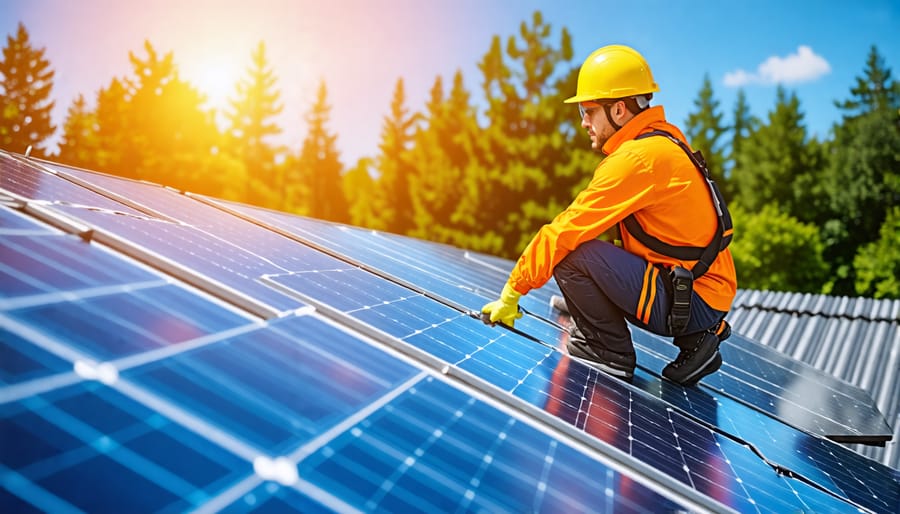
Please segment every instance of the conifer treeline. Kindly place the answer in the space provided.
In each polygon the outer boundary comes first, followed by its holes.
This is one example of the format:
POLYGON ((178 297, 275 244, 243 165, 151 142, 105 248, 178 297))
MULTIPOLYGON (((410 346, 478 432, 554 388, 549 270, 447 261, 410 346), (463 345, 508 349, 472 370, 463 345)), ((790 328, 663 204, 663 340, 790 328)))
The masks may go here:
MULTIPOLYGON (((479 62, 481 112, 458 71, 449 82, 436 76, 427 103, 419 109, 408 106, 402 77, 397 80, 377 155, 363 158, 349 168, 341 161, 336 134, 329 130, 330 112, 327 85, 322 83, 304 118, 309 126, 296 154, 269 141, 282 130, 273 120, 282 111, 276 73, 270 68, 262 41, 251 53, 245 77, 238 83, 225 115, 226 127, 221 130, 198 89, 180 78, 171 53, 160 56, 148 41, 140 54, 129 53, 133 74, 112 79, 90 103, 81 95, 69 107, 57 153, 49 154, 46 145, 58 130, 51 123, 53 72, 44 50, 31 42, 24 25, 7 38, 0 66, 2 98, 0 147, 21 154, 30 144, 33 154, 81 167, 313 217, 394 232, 512 258, 516 257, 537 229, 565 207, 589 179, 600 157, 591 153, 574 111, 561 106, 561 100, 574 91, 579 62, 573 62, 571 37, 564 27, 556 34, 537 12, 504 42, 497 35, 479 62)), ((847 97, 833 102, 843 115, 823 142, 809 136, 797 95, 781 86, 766 119, 753 118, 742 90, 729 116, 723 114, 707 75, 684 126, 693 146, 703 151, 732 208, 736 232, 733 248, 741 288, 900 298, 900 87, 874 45, 847 97)))

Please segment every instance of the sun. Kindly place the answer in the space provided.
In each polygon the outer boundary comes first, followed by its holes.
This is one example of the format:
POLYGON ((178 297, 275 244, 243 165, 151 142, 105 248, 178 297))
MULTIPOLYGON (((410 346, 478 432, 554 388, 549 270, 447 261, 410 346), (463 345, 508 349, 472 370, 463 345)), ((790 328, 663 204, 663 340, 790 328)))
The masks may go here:
POLYGON ((185 79, 206 96, 208 107, 221 111, 225 109, 228 105, 229 98, 233 98, 236 94, 237 85, 241 78, 241 71, 240 64, 236 62, 233 56, 225 56, 219 55, 201 59, 184 68, 182 73, 185 79))

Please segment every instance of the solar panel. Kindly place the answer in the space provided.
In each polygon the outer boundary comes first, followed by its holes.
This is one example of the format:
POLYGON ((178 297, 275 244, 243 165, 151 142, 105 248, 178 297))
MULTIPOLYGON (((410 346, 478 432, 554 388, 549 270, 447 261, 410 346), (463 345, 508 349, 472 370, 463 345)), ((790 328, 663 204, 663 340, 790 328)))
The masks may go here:
MULTIPOLYGON (((63 235, 7 207, 0 209, 0 236, 18 246, 2 255, 0 283, 0 441, 27 431, 25 450, 0 444, 0 511, 135 510, 266 511, 480 510, 487 511, 666 511, 841 512, 856 509, 893 513, 900 497, 896 474, 830 441, 798 431, 711 388, 680 388, 640 369, 633 385, 619 382, 563 355, 564 333, 544 309, 517 323, 518 332, 487 327, 464 312, 493 297, 505 279, 504 262, 440 245, 223 203, 226 210, 244 209, 258 217, 245 220, 168 189, 56 166, 49 177, 117 199, 135 212, 125 215, 43 199, 53 207, 39 208, 20 198, 19 210, 82 236, 63 235), (97 499, 72 486, 74 475, 97 485, 107 480, 119 489, 97 499), (270 309, 260 309, 220 290, 222 284, 270 309), (57 216, 77 218, 81 228, 56 220, 57 216), (139 258, 149 267, 121 258, 120 253, 139 258), (272 227, 270 215, 285 224, 272 227)), ((646 349, 651 369, 662 355, 646 349)))
MULTIPOLYGON (((736 334, 722 349, 726 358, 721 372, 706 378, 704 384, 801 428, 839 441, 875 443, 891 439, 892 431, 870 397, 861 391, 812 368, 792 365, 790 360, 771 352, 755 351, 759 345, 749 344, 736 334), (797 397, 792 391, 817 391, 818 403, 810 402, 808 394, 799 393, 806 398, 797 397)), ((346 257, 360 264, 404 283, 412 284, 456 305, 476 309, 491 299, 502 287, 509 272, 498 267, 474 265, 459 252, 440 245, 430 246, 425 243, 408 238, 330 224, 315 220, 288 216, 272 211, 233 204, 222 204, 224 208, 258 219, 272 226, 346 257)), ((663 364, 676 358, 677 350, 673 345, 632 326, 641 365, 646 365, 645 351, 668 358, 663 364)), ((553 316, 547 296, 528 294, 522 301, 529 312, 545 319, 553 316)), ((549 343, 557 339, 553 328, 523 321, 523 330, 549 343)))
MULTIPOLYGON (((491 353, 485 352, 476 356, 464 353, 479 350, 472 342, 479 340, 450 322, 451 316, 460 314, 449 309, 443 316, 436 316, 432 322, 449 328, 438 336, 430 336, 427 329, 417 328, 414 338, 406 338, 403 332, 409 330, 404 319, 423 319, 421 303, 427 303, 426 299, 417 297, 412 301, 404 296, 405 292, 401 289, 395 295, 371 301, 371 305, 351 307, 352 314, 373 326, 386 330, 399 330, 396 336, 417 344, 436 356, 453 363, 511 392, 521 377, 521 369, 512 371, 503 368, 510 360, 502 358, 512 353, 507 349, 491 353), (407 304, 407 315, 390 311, 397 308, 401 301, 407 304), (457 338, 457 334, 467 334, 457 338)), ((779 451, 785 437, 775 438, 769 436, 758 443, 759 449, 772 455, 771 464, 788 468, 803 468, 816 459, 826 462, 835 451, 847 459, 863 464, 866 460, 848 450, 812 444, 808 453, 786 455, 779 451)), ((835 478, 827 478, 830 490, 865 504, 869 503, 883 507, 884 503, 879 497, 878 488, 857 487, 858 478, 844 472, 841 467, 832 465, 820 473, 835 478), (830 487, 833 480, 841 484, 830 487)), ((336 242, 329 247, 341 251, 345 248, 363 247, 370 251, 379 251, 381 247, 371 241, 371 237, 363 244, 352 245, 346 238, 366 237, 363 231, 332 226, 330 230, 313 230, 307 227, 323 223, 302 219, 303 235, 317 233, 317 238, 326 244, 331 236, 336 242)), ((401 242, 400 250, 393 250, 407 257, 404 262, 397 254, 376 262, 379 272, 388 268, 402 272, 404 281, 409 281, 417 271, 436 266, 435 262, 425 265, 401 242), (410 267, 418 269, 411 272, 410 267)), ((839 432, 844 425, 839 425, 818 413, 809 413, 809 419, 800 419, 795 410, 808 410, 797 403, 793 415, 781 414, 786 418, 824 434, 839 432)), ((730 388, 732 395, 752 404, 767 405, 778 399, 759 386, 742 388, 743 382, 736 381, 730 388)), ((746 437, 742 441, 752 445, 757 435, 779 432, 777 425, 762 417, 754 417, 756 430, 735 430, 746 437)), ((736 404, 727 397, 711 400, 731 421, 736 404)), ((284 220, 280 214, 263 210, 261 218, 270 223, 278 223, 280 218, 282 229, 292 220, 284 220)), ((886 470, 882 469, 871 477, 862 477, 863 483, 878 483, 886 470)), ((374 290, 372 286, 349 285, 336 289, 347 290, 374 290)), ((283 285, 292 282, 292 277, 269 277, 283 285)), ((675 354, 655 364, 650 368, 661 369, 675 354)), ((547 341, 559 341, 563 336, 557 331, 554 337, 543 339, 547 341)), ((257 210, 252 208, 243 208, 247 214, 257 210)), ((455 292, 456 299, 463 297, 463 293, 455 292)), ((887 497, 888 502, 895 498, 891 492, 887 497)), ((356 261, 366 255, 353 255, 356 261)), ((790 439, 804 441, 808 436, 790 439)), ((439 267, 448 263, 439 260, 439 267)), ((553 330, 548 327, 543 327, 544 332, 553 330)), ((773 410, 781 406, 772 403, 773 410)), ((656 341, 647 346, 656 347, 656 341)), ((657 355, 648 353, 651 359, 657 355)), ((294 287, 303 288, 303 283, 294 287)), ((836 400, 831 405, 840 405, 836 400)))
MULTIPOLYGON (((793 430, 770 418, 747 411, 746 407, 728 398, 716 399, 701 391, 672 386, 643 371, 637 385, 665 402, 635 394, 622 384, 569 359, 558 350, 537 344, 510 332, 497 332, 460 312, 421 295, 412 295, 403 286, 384 284, 378 276, 361 274, 341 286, 339 277, 325 278, 320 274, 313 277, 293 275, 269 278, 290 290, 298 291, 306 302, 319 288, 310 281, 325 280, 335 289, 367 292, 355 297, 353 303, 339 302, 329 305, 371 326, 429 353, 454 367, 474 375, 537 406, 640 459, 645 459, 673 478, 692 484, 694 471, 679 463, 730 460, 751 465, 733 464, 730 471, 716 471, 719 476, 730 477, 730 483, 744 483, 742 476, 758 474, 754 467, 763 461, 767 464, 821 478, 817 484, 834 494, 868 507, 883 508, 898 498, 884 467, 869 473, 867 459, 848 450, 793 430), (737 437, 672 453, 671 427, 674 417, 688 426, 698 418, 706 424, 691 429, 693 433, 704 433, 728 427, 723 433, 737 437), (735 452, 753 453, 744 445, 755 445, 762 458, 755 455, 741 459, 721 454, 719 449, 727 445, 736 445, 735 452), (855 462, 862 471, 856 476, 841 463, 855 462), (804 452, 783 452, 784 444, 805 448, 804 452), (636 424, 629 414, 641 406, 641 421, 636 424), (682 400, 674 401, 670 396, 673 389, 683 391, 682 400), (671 413, 670 404, 681 408, 680 413, 671 413), (590 424, 596 414, 603 423, 590 424), (592 395, 585 392, 586 387, 595 391, 592 395)), ((732 506, 742 511, 740 502, 757 503, 770 501, 769 492, 779 490, 780 484, 767 484, 758 491, 747 491, 748 497, 736 499, 732 506)), ((788 503, 779 508, 796 508, 788 503)))
POLYGON ((37 200, 47 202, 59 202, 134 214, 140 214, 130 207, 90 190, 60 179, 50 173, 41 171, 32 166, 23 163, 4 153, 0 153, 0 165, 2 169, 0 176, 0 188, 9 194, 28 200, 37 200))
MULTIPOLYGON (((268 506, 294 510, 393 509, 403 506, 454 505, 473 510, 516 509, 520 506, 587 510, 598 504, 648 513, 661 506, 674 511, 685 506, 629 478, 569 444, 429 375, 423 370, 367 343, 341 328, 309 315, 294 315, 268 323, 248 323, 239 332, 222 326, 161 352, 147 346, 136 352, 100 352, 85 347, 83 330, 56 331, 49 324, 55 317, 15 319, 18 308, 5 305, 1 317, 3 387, 0 391, 0 431, 6 444, 0 445, 0 511, 163 511, 195 509, 238 511, 268 506), (380 466, 363 466, 365 480, 346 480, 347 466, 360 468, 359 456, 380 466), (585 469, 606 482, 567 482, 585 469), (524 473, 518 466, 527 461, 538 466, 539 474, 524 473), (406 435, 421 434, 421 439, 398 439, 399 431, 385 428, 404 427, 406 435), (434 481, 425 488, 414 487, 422 480, 434 481), (509 495, 510 488, 531 493, 509 495), (578 495, 561 494, 567 487, 578 495)), ((58 275, 45 277, 46 290, 5 295, 28 304, 82 304, 102 268, 88 267, 76 283, 58 275)), ((196 305, 154 302, 132 319, 169 320, 148 325, 164 330, 180 312, 201 313, 229 310, 182 287, 196 305)), ((120 331, 101 324, 120 317, 97 308, 81 313, 82 322, 97 326, 94 334, 120 331)), ((84 260, 102 259, 108 264, 117 258, 93 244, 79 240, 84 260)), ((130 273, 113 274, 124 287, 154 274, 135 265, 130 273)), ((120 301, 116 288, 107 283, 108 296, 120 301)), ((50 234, 45 239, 70 240, 69 236, 50 234)), ((112 268, 122 270, 130 264, 122 260, 112 268)))

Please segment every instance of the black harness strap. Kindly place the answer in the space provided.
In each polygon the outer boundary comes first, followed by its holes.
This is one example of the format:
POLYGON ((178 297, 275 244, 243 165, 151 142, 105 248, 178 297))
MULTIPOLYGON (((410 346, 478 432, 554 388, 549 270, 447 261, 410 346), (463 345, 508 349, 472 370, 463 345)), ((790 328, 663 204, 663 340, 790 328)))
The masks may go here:
POLYGON ((674 142, 687 154, 691 161, 704 178, 708 187, 717 216, 717 227, 713 238, 706 247, 681 246, 670 245, 647 233, 632 213, 621 222, 629 233, 645 246, 656 252, 676 259, 696 261, 692 269, 688 270, 678 265, 674 266, 669 275, 672 286, 672 303, 667 321, 669 328, 673 335, 679 335, 684 332, 690 319, 693 281, 706 273, 719 253, 727 247, 732 238, 732 220, 719 190, 711 178, 705 161, 700 152, 692 152, 687 145, 667 132, 658 130, 639 135, 635 140, 653 136, 663 136, 674 142))
POLYGON ((656 130, 639 135, 634 139, 641 139, 654 136, 663 136, 675 143, 688 155, 694 165, 704 178, 708 187, 717 216, 718 222, 716 231, 710 243, 705 247, 683 246, 670 245, 647 233, 632 213, 623 220, 622 224, 629 233, 645 246, 658 253, 681 260, 697 261, 691 271, 694 279, 699 278, 709 269, 719 252, 725 249, 730 243, 732 239, 732 221, 724 201, 718 188, 711 178, 705 162, 700 152, 692 152, 688 146, 680 140, 667 132, 659 130, 656 130))

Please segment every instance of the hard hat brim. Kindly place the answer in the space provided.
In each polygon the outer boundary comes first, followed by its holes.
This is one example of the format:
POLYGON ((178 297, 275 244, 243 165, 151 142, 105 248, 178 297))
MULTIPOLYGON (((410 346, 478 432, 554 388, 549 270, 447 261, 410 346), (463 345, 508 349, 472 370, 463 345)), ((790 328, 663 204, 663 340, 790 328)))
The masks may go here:
POLYGON ((563 103, 570 104, 575 103, 579 103, 589 101, 596 100, 597 98, 591 95, 576 95, 564 100, 563 103))

